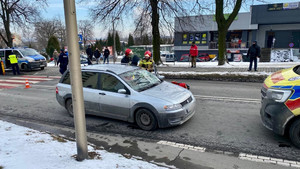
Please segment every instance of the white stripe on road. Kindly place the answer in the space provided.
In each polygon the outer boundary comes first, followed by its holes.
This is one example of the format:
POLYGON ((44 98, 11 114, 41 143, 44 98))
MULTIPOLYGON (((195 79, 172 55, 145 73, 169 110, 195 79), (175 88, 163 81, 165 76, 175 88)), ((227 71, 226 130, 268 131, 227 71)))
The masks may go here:
POLYGON ((259 156, 250 154, 240 153, 238 158, 243 160, 247 160, 257 162, 267 163, 272 164, 284 166, 289 167, 293 167, 300 168, 300 162, 296 161, 285 160, 283 159, 274 158, 263 156, 259 156))
MULTIPOLYGON (((19 82, 24 83, 25 86, 25 80, 0 80, 0 84, 2 82, 12 82, 10 83, 16 82, 21 83, 19 82)), ((29 83, 34 83, 32 84, 37 83, 38 83, 41 81, 29 81, 29 83)))
POLYGON ((3 83, 1 84, 0 82, 0 86, 11 86, 15 87, 23 85, 21 84, 17 84, 7 83, 3 83))
POLYGON ((194 97, 198 99, 209 100, 227 101, 236 102, 252 103, 261 103, 261 100, 260 99, 256 99, 242 98, 228 97, 216 96, 212 96, 198 95, 194 95, 194 97))
POLYGON ((193 146, 185 144, 178 143, 174 142, 164 141, 160 141, 158 142, 157 143, 157 144, 166 145, 179 148, 190 150, 202 152, 205 152, 206 148, 203 147, 193 146))
POLYGON ((52 80, 54 79, 44 78, 37 78, 23 77, 13 77, 9 79, 19 79, 17 80, 22 79, 27 80, 25 79, 30 80, 39 81, 37 80, 43 81, 47 81, 52 80))

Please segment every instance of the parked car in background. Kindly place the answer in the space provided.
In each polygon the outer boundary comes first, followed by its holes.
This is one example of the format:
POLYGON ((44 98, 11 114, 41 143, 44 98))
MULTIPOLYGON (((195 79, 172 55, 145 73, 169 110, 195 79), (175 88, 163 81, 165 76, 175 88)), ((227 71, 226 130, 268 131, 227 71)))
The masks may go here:
MULTIPOLYGON (((179 58, 178 62, 187 62, 191 61, 189 57, 189 54, 184 54, 182 56, 181 54, 180 60, 179 58)), ((196 62, 201 62, 199 58, 196 58, 196 62)))
MULTIPOLYGON (((137 124, 142 130, 153 130, 158 127, 161 128, 180 125, 187 121, 195 114, 196 100, 190 91, 182 87, 162 80, 152 73, 138 67, 113 64, 98 64, 82 67, 82 78, 85 108, 85 112, 89 114, 117 119, 137 124)), ((73 117, 72 92, 70 82, 70 74, 69 70, 64 73, 56 87, 56 98, 59 104, 66 108, 67 112, 73 117)))
POLYGON ((0 49, 0 55, 1 59, 4 63, 4 65, 5 69, 9 69, 11 67, 10 62, 8 59, 8 57, 12 52, 17 56, 18 60, 18 64, 21 70, 26 70, 26 71, 39 68, 43 71, 46 66, 47 68, 47 63, 46 58, 39 53, 34 49, 30 48, 8 48, 6 49, 0 49))
POLYGON ((171 54, 166 54, 166 56, 165 61, 168 62, 175 62, 176 61, 174 53, 169 53, 171 54))
POLYGON ((207 53, 200 53, 198 56, 199 61, 202 62, 206 62, 210 60, 209 54, 207 53))
POLYGON ((80 54, 80 60, 81 64, 88 64, 88 60, 87 57, 88 59, 87 55, 80 54))

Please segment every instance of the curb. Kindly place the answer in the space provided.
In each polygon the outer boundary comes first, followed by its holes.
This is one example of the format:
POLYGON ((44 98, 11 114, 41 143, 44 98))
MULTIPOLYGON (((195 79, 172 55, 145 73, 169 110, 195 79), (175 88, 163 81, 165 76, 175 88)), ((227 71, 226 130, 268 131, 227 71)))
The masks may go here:
POLYGON ((224 75, 218 74, 213 74, 215 73, 209 74, 185 74, 177 73, 159 72, 159 74, 165 76, 166 79, 179 79, 198 80, 219 81, 224 81, 243 82, 252 82, 261 83, 269 76, 267 75, 247 75, 229 74, 222 74, 224 75))

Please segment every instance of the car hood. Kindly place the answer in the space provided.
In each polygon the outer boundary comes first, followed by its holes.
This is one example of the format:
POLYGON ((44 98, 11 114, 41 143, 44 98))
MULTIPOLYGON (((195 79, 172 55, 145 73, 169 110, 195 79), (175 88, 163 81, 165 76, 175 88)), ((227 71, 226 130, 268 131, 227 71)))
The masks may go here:
POLYGON ((300 76, 293 71, 294 67, 287 69, 283 69, 274 73, 267 77, 265 81, 264 80, 264 84, 267 88, 281 86, 293 86, 299 84, 300 80, 300 76))
POLYGON ((166 83, 165 81, 160 84, 154 87, 149 89, 142 92, 141 93, 145 95, 158 98, 163 100, 168 101, 174 104, 180 103, 184 101, 190 97, 191 95, 191 93, 186 89, 177 85, 167 82, 166 83))
POLYGON ((29 55, 25 56, 28 57, 32 58, 36 61, 43 60, 45 60, 44 56, 40 55, 29 55))

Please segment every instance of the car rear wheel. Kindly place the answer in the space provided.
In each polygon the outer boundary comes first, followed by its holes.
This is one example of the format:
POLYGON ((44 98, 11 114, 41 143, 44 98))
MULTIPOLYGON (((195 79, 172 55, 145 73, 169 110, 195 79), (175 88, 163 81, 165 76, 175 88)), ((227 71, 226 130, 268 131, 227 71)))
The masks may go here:
POLYGON ((72 118, 74 116, 73 111, 72 99, 68 99, 66 102, 66 108, 68 113, 72 118))
POLYGON ((145 130, 149 131, 151 130, 155 130, 157 127, 157 121, 155 117, 151 111, 147 109, 146 109, 143 108, 138 110, 135 117, 137 125, 142 129, 145 130))
POLYGON ((300 119, 296 120, 298 121, 294 121, 290 128, 289 132, 290 138, 293 143, 296 147, 300 148, 300 119))

